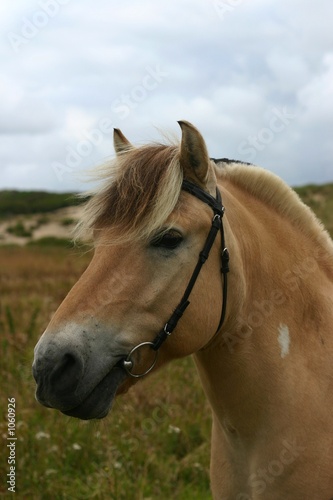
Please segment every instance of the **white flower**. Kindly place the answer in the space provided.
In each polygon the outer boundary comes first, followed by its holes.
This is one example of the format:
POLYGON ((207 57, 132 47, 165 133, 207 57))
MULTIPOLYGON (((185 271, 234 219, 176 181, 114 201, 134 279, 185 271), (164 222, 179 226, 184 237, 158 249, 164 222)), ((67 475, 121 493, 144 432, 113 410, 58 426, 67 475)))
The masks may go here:
POLYGON ((57 472, 57 470, 55 469, 47 469, 45 472, 45 474, 46 476, 50 475, 58 473, 57 472))
POLYGON ((73 449, 76 450, 80 450, 82 449, 81 445, 77 444, 79 443, 74 443, 72 446, 73 449))
POLYGON ((35 436, 37 440, 46 439, 50 439, 50 434, 42 431, 41 431, 37 433, 36 432, 35 436))
POLYGON ((172 425, 169 425, 168 429, 168 433, 171 434, 173 433, 178 434, 181 432, 181 429, 172 425))

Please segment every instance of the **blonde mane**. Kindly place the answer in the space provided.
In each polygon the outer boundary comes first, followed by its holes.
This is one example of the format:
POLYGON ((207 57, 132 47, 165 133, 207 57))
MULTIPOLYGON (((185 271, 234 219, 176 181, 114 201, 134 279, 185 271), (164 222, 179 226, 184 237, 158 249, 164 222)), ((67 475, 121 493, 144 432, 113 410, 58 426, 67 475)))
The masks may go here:
POLYGON ((110 243, 126 242, 132 239, 145 239, 150 237, 157 229, 161 228, 175 207, 180 194, 183 177, 179 162, 179 146, 158 144, 154 144, 136 148, 130 149, 109 162, 96 169, 93 179, 100 182, 96 189, 83 195, 91 197, 85 206, 82 217, 77 226, 75 233, 76 239, 92 239, 93 234, 104 228, 110 228, 110 243))
MULTIPOLYGON (((80 240, 91 239, 96 232, 105 228, 110 228, 110 242, 126 242, 132 239, 147 239, 155 232, 164 226, 165 222, 176 206, 180 195, 183 175, 179 162, 180 149, 179 145, 152 144, 130 149, 95 170, 92 178, 100 183, 95 190, 83 194, 91 196, 86 205, 75 232, 75 239, 80 240)), ((217 165, 212 162, 218 180, 222 185, 225 179, 271 207, 278 213, 285 217, 318 245, 322 245, 331 257, 333 253, 333 244, 329 235, 312 211, 287 184, 274 174, 260 167, 226 160, 217 161, 217 165)))
POLYGON ((228 179, 230 182, 271 207, 278 213, 287 218, 291 223, 305 234, 316 243, 323 246, 330 256, 333 256, 333 242, 323 225, 308 206, 304 204, 294 190, 287 185, 283 180, 271 172, 257 166, 245 164, 237 162, 222 162, 222 168, 217 167, 217 176, 221 181, 223 186, 223 179, 228 179))

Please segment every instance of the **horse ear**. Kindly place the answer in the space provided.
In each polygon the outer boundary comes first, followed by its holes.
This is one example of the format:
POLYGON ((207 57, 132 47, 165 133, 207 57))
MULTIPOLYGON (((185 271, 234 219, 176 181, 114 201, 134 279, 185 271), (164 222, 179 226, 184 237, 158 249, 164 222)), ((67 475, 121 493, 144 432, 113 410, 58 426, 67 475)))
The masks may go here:
POLYGON ((202 136, 198 130, 190 123, 186 121, 178 121, 182 131, 182 136, 180 154, 180 164, 183 170, 184 178, 186 177, 191 178, 205 187, 207 186, 209 175, 209 165, 210 163, 206 145, 202 136))
POLYGON ((133 146, 123 134, 120 129, 118 129, 114 128, 114 133, 113 138, 114 148, 117 155, 126 151, 132 148, 133 148, 133 146))

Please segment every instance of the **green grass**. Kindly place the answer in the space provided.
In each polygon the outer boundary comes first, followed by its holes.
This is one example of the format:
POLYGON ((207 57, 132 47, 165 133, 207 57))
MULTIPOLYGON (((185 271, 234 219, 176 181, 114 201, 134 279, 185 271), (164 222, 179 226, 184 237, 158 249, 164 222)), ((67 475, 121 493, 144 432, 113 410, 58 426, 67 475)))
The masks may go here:
POLYGON ((22 221, 18 221, 15 225, 9 226, 7 227, 6 231, 9 233, 18 237, 24 237, 28 238, 32 236, 32 234, 31 230, 26 229, 26 228, 23 222, 22 221))
MULTIPOLYGON (((1 349, 0 384, 1 406, 0 433, 6 437, 6 416, 7 398, 15 397, 17 406, 17 486, 18 498, 44 499, 161 499, 206 500, 211 499, 208 474, 209 460, 210 412, 190 357, 177 362, 139 383, 125 395, 118 398, 110 415, 103 421, 84 422, 64 416, 60 412, 42 407, 34 399, 35 384, 31 372, 34 345, 47 325, 52 314, 90 261, 91 254, 72 249, 45 247, 0 247, 0 343, 1 349)), ((5 476, 7 472, 6 453, 3 447, 0 459, 0 496, 6 496, 5 476)))

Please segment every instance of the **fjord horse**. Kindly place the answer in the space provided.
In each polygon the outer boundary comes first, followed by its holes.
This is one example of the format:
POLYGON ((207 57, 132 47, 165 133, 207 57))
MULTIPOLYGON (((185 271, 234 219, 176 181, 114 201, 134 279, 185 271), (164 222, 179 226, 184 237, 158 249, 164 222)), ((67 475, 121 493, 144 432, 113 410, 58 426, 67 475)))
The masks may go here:
POLYGON ((114 131, 115 158, 99 175, 104 182, 88 202, 79 229, 80 234, 93 234, 95 250, 91 263, 62 303, 36 346, 33 373, 37 383, 36 398, 42 404, 81 419, 103 418, 107 415, 116 394, 124 392, 142 376, 174 359, 193 354, 204 389, 211 406, 213 419, 211 450, 211 485, 214 498, 226 500, 329 500, 333 498, 333 243, 314 215, 279 178, 260 168, 231 161, 210 159, 203 137, 193 125, 183 120, 181 145, 152 144, 135 149, 119 130, 114 131))

